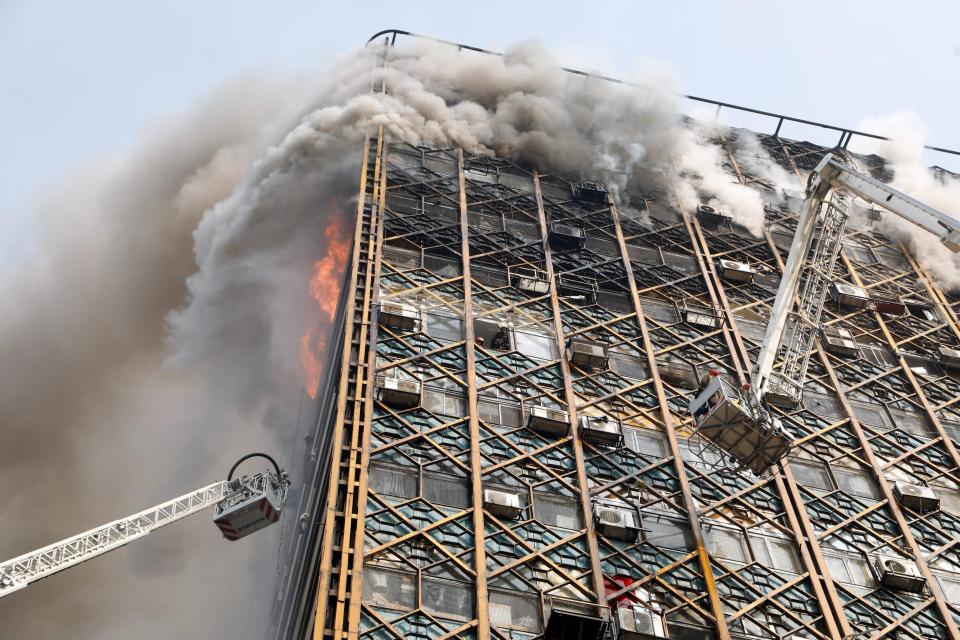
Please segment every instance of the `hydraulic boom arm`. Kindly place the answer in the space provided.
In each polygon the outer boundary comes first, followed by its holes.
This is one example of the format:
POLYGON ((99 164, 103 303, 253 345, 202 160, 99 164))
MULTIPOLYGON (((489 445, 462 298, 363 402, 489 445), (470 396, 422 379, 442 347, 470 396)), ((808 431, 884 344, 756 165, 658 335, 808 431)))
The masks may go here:
POLYGON ((798 338, 797 366, 789 367, 790 353, 786 354, 780 385, 799 399, 813 329, 817 326, 825 288, 810 285, 829 280, 833 262, 839 249, 849 196, 855 196, 877 205, 934 234, 953 252, 960 251, 960 223, 943 213, 883 183, 851 169, 828 153, 815 169, 781 280, 760 353, 752 377, 752 390, 757 399, 762 399, 770 390, 774 364, 788 326, 804 267, 811 268, 801 304, 802 308, 794 319, 792 330, 798 338), (807 259, 815 234, 815 229, 825 202, 823 230, 812 259, 807 259), (835 238, 830 235, 830 215, 842 220, 834 225, 836 231, 835 238))
POLYGON ((267 526, 277 521, 288 483, 284 473, 275 466, 276 471, 266 471, 253 475, 216 482, 197 490, 122 519, 117 520, 7 561, 0 564, 0 597, 4 597, 34 582, 87 560, 97 557, 145 536, 156 529, 217 505, 215 523, 228 540, 235 540, 267 526))

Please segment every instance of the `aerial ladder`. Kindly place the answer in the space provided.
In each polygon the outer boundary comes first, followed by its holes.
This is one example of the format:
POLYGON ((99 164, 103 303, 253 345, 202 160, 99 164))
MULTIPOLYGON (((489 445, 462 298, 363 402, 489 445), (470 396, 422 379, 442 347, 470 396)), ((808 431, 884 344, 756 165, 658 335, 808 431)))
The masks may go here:
POLYGON ((857 171, 832 154, 827 154, 810 175, 807 192, 770 316, 762 346, 748 384, 739 389, 713 369, 705 376, 689 406, 696 434, 719 451, 721 458, 759 475, 788 455, 794 444, 790 433, 771 412, 770 405, 792 409, 800 403, 812 345, 820 329, 820 317, 836 260, 841 248, 844 230, 855 197, 883 208, 935 235, 952 251, 960 252, 960 222, 873 178, 857 171), (780 367, 774 370, 779 355, 780 367))
POLYGON ((287 475, 270 456, 260 453, 251 453, 238 460, 229 471, 227 478, 127 517, 112 522, 28 553, 0 564, 0 597, 4 597, 37 581, 85 561, 107 553, 145 536, 159 528, 216 505, 214 522, 226 540, 235 541, 270 525, 278 521, 289 483, 287 475), (233 474, 242 462, 253 457, 267 458, 273 468, 253 475, 244 475, 234 480, 233 474))

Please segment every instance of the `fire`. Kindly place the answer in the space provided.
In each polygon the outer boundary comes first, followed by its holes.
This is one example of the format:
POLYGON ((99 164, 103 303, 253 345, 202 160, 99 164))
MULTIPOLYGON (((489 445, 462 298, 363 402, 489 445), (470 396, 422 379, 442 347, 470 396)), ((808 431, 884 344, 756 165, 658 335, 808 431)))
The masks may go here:
POLYGON ((323 363, 320 357, 326 350, 326 336, 323 334, 332 322, 336 313, 341 281, 349 252, 349 242, 342 229, 342 222, 339 216, 333 216, 324 233, 326 240, 326 254, 314 264, 313 275, 308 286, 311 296, 316 300, 321 312, 320 320, 301 337, 300 344, 301 363, 305 374, 305 387, 312 400, 316 398, 318 387, 323 369, 323 363))

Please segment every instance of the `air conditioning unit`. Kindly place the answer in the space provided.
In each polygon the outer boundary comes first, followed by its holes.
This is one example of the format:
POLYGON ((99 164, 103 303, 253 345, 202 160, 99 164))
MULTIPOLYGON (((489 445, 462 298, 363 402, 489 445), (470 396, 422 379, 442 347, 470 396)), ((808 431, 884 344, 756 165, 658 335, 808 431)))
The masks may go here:
POLYGON ((583 229, 577 226, 570 224, 557 222, 550 225, 548 232, 548 240, 551 248, 556 249, 578 249, 582 248, 585 242, 585 234, 583 229))
POLYGON ((697 216, 703 226, 710 229, 716 229, 722 222, 730 220, 730 217, 721 213, 711 206, 703 204, 697 207, 697 216))
POLYGON ((838 355, 849 356, 855 356, 859 354, 859 348, 850 331, 842 328, 826 328, 823 332, 824 346, 827 351, 838 355))
POLYGON ((537 269, 532 269, 518 268, 509 272, 509 278, 511 286, 526 293, 537 295, 542 295, 548 293, 550 288, 546 273, 537 269))
POLYGON ((574 364, 585 367, 606 369, 608 362, 608 356, 606 347, 602 345, 593 343, 583 340, 572 339, 568 341, 567 352, 567 359, 574 364))
POLYGON ((756 272, 749 264, 730 260, 720 259, 719 262, 721 277, 734 282, 751 282, 756 272))
POLYGON ((533 406, 530 411, 527 423, 528 428, 541 434, 556 437, 562 437, 568 435, 570 429, 569 416, 567 411, 558 409, 554 409, 538 406, 533 406))
POLYGON ((616 615, 619 630, 617 640, 647 640, 669 638, 662 610, 658 604, 652 602, 644 605, 624 606, 618 607, 616 615))
POLYGON ((715 329, 721 326, 723 319, 722 311, 718 309, 691 307, 685 307, 683 310, 683 320, 692 325, 706 328, 715 329))
POLYGON ((870 299, 865 289, 859 287, 838 282, 833 282, 830 287, 830 296, 841 306, 854 309, 861 309, 866 307, 869 303, 870 299))
POLYGON ((394 377, 383 377, 378 380, 379 401, 393 408, 404 409, 418 406, 421 401, 421 385, 419 381, 402 379, 394 377))
POLYGON ((381 326, 407 331, 413 330, 416 326, 419 319, 419 313, 416 307, 407 304, 396 302, 383 302, 380 306, 379 316, 378 321, 381 326))
POLYGON ((944 346, 940 346, 938 350, 939 360, 942 365, 949 368, 960 368, 960 350, 953 348, 944 346))
POLYGON ((911 484, 901 481, 897 481, 894 485, 894 495, 901 504, 915 512, 924 513, 935 511, 939 508, 940 499, 932 488, 920 485, 911 484))
POLYGON ((606 417, 590 416, 583 415, 579 417, 580 427, 580 436, 583 441, 596 445, 613 446, 618 446, 622 440, 622 433, 619 421, 612 420, 606 417))
POLYGON ((892 297, 882 297, 873 299, 875 311, 885 315, 896 316, 901 316, 905 314, 907 310, 906 304, 900 298, 892 297))
POLYGON ((483 500, 484 508, 495 516, 511 520, 518 518, 523 508, 521 504, 519 495, 506 491, 490 489, 483 489, 483 500))
POLYGON ((607 201, 607 191, 601 183, 594 181, 582 181, 572 186, 573 198, 581 202, 605 204, 607 201))
POLYGON ((917 593, 922 591, 925 585, 925 581, 914 561, 897 556, 885 555, 878 555, 873 558, 872 567, 878 582, 884 587, 917 593))
POLYGON ((636 540, 641 530, 639 514, 631 507, 623 503, 616 504, 596 502, 593 506, 593 514, 596 531, 609 538, 623 540, 632 542, 636 540))

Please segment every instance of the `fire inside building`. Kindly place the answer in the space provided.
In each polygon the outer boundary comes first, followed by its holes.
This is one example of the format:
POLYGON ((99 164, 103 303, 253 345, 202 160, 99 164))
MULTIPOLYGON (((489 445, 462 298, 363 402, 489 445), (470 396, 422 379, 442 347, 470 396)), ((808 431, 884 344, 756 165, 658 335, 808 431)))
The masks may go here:
MULTIPOLYGON (((816 324, 809 333, 794 399, 763 404, 784 445, 760 462, 736 451, 744 442, 716 442, 697 421, 697 393, 712 383, 728 406, 749 409, 744 395, 762 348, 807 195, 782 191, 745 170, 729 132, 709 142, 726 150, 730 179, 755 188, 767 204, 764 232, 757 238, 711 206, 684 213, 662 193, 632 193, 627 206, 617 206, 603 185, 454 149, 420 148, 375 135, 364 146, 356 227, 340 306, 330 396, 320 416, 326 439, 316 459, 318 528, 288 579, 277 637, 437 640, 447 638, 672 639, 731 638, 957 638, 960 616, 960 435, 960 298, 939 288, 902 247, 867 224, 829 229, 829 220, 811 226, 809 248, 836 231, 834 257, 820 265, 816 324)), ((757 133, 764 152, 803 183, 833 149, 757 133)), ((846 155, 879 181, 889 179, 879 157, 846 155)), ((789 360, 775 343, 776 370, 789 360)))

